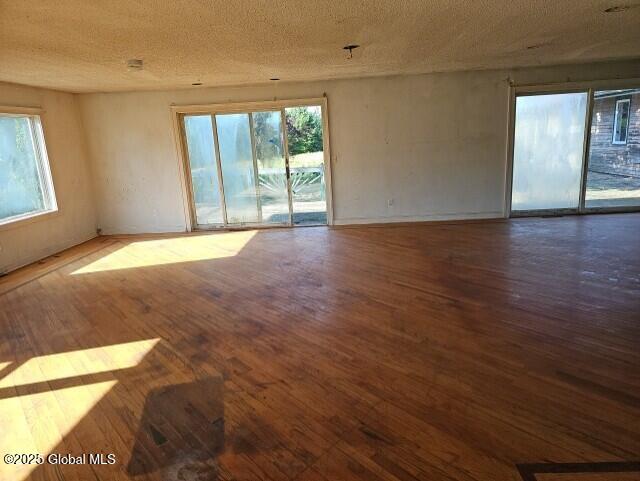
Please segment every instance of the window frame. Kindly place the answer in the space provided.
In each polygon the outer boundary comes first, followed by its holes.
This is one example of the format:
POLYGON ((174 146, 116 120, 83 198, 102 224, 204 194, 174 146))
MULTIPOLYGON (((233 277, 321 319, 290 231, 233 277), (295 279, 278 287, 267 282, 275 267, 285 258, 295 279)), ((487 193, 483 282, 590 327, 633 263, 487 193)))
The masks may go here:
POLYGON ((629 128, 631 111, 630 106, 630 97, 625 99, 620 99, 616 101, 614 116, 614 120, 612 138, 612 145, 626 145, 628 140, 628 132, 629 128), (620 111, 620 104, 627 104, 627 122, 625 132, 625 141, 616 140, 616 134, 619 121, 618 115, 620 111))
POLYGON ((26 107, 0 106, 0 117, 15 117, 28 119, 29 129, 32 141, 38 174, 38 180, 42 194, 44 207, 43 209, 3 218, 0 218, 0 230, 10 228, 57 214, 59 210, 56 196, 49 157, 47 152, 45 136, 41 117, 44 112, 42 109, 35 107, 26 107))

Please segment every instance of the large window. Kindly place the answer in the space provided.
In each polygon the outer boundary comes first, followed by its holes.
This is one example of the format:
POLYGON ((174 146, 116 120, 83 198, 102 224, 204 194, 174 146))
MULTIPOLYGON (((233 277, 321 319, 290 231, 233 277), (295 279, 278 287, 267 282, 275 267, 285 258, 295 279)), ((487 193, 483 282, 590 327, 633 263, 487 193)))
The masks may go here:
POLYGON ((0 225, 5 224, 57 209, 46 152, 40 119, 37 115, 11 114, 0 113, 0 225))

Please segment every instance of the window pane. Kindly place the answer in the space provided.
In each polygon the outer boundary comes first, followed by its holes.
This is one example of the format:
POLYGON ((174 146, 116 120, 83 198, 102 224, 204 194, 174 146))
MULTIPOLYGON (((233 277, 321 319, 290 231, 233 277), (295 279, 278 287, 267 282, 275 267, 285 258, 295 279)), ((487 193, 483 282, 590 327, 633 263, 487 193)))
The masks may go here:
POLYGON ((512 210, 527 210, 577 208, 579 204, 584 139, 585 135, 585 120, 588 98, 587 93, 569 93, 563 94, 524 96, 517 97, 516 102, 512 198, 512 210))
POLYGON ((587 208, 640 206, 640 89, 595 91, 591 127, 591 135, 588 160, 587 185, 585 197, 585 204, 587 208), (616 141, 626 141, 626 143, 616 143, 616 141))
POLYGON ((31 122, 30 117, 0 116, 0 220, 15 216, 42 211, 48 209, 45 186, 39 166, 31 128, 31 122))
POLYGON ((219 147, 228 223, 251 223, 259 222, 258 200, 257 196, 250 131, 249 114, 222 114, 216 115, 219 147))
POLYGON ((325 191, 322 114, 320 106, 302 106, 285 109, 285 113, 287 128, 287 137, 293 206, 293 224, 327 224, 326 207, 326 189, 325 191))
POLYGON ((287 183, 282 131, 281 111, 272 111, 270 112, 253 112, 253 116, 255 143, 259 182, 260 201, 262 212, 262 223, 289 223, 289 209, 287 183))
POLYGON ((627 100, 624 100, 616 102, 616 115, 615 122, 614 141, 621 143, 626 143, 627 137, 627 132, 629 116, 629 110, 630 102, 627 100))
POLYGON ((184 122, 188 152, 194 201, 196 214, 196 221, 199 225, 223 223, 223 218, 220 197, 218 173, 215 156, 212 120, 210 115, 184 116, 184 122))

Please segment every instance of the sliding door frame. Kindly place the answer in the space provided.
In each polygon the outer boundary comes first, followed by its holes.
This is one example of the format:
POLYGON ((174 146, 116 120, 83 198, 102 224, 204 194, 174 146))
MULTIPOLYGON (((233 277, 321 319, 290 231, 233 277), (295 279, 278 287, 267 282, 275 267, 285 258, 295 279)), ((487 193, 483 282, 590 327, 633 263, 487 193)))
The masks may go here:
POLYGON ((636 87, 640 86, 640 78, 632 78, 630 79, 618 79, 548 84, 535 84, 511 85, 509 92, 508 140, 507 157, 507 183, 505 191, 505 217, 548 216, 574 214, 633 212, 640 211, 640 206, 606 207, 586 207, 586 194, 589 154, 591 142, 591 129, 594 101, 594 92, 598 90, 609 90, 636 87), (513 169, 515 141, 516 103, 518 97, 551 94, 562 94, 565 93, 587 93, 587 108, 585 114, 585 133, 583 141, 582 167, 578 208, 545 209, 513 211, 512 206, 513 182, 513 169))
POLYGON ((587 105, 585 123, 585 137, 583 140, 582 166, 579 199, 578 213, 585 214, 586 189, 587 185, 589 155, 591 136, 591 129, 593 109, 594 99, 594 89, 590 87, 587 91, 588 96, 587 99, 587 105))
MULTIPOLYGON (((222 167, 220 159, 221 159, 219 147, 218 133, 216 116, 212 114, 212 127, 213 133, 215 161, 218 177, 219 192, 224 225, 228 225, 227 205, 226 207, 224 185, 222 167)), ((189 182, 188 188, 190 193, 193 195, 193 191, 191 183, 191 174, 189 164, 189 158, 186 150, 185 153, 186 165, 189 182)), ((184 121, 183 123, 184 114, 180 116, 180 121, 183 140, 186 146, 186 132, 184 132, 184 121)), ((192 196, 191 203, 193 216, 192 221, 197 226, 197 219, 195 215, 195 202, 192 196)))
MULTIPOLYGON (((170 109, 172 119, 183 202, 186 230, 217 230, 289 227, 293 227, 293 208, 286 127, 285 109, 292 107, 319 106, 321 110, 323 138, 323 152, 325 187, 327 225, 333 225, 333 209, 331 160, 327 97, 326 96, 313 98, 249 102, 188 105, 171 105, 170 109), (216 114, 248 113, 252 133, 254 128, 252 120, 254 112, 272 111, 281 113, 283 144, 287 182, 289 210, 289 222, 280 224, 249 223, 245 224, 232 224, 228 223, 224 193, 224 182, 219 161, 220 157, 216 119, 216 114), (223 224, 202 225, 197 223, 186 139, 183 118, 190 115, 211 115, 214 138, 215 161, 217 166, 223 217, 223 224)), ((252 134, 252 150, 255 176, 259 175, 254 165, 256 161, 255 141, 252 134)), ((259 198, 259 190, 255 191, 259 198)))
MULTIPOLYGON (((257 154, 255 138, 255 129, 253 117, 253 111, 249 111, 248 115, 250 134, 251 148, 252 154, 253 172, 256 195, 256 204, 258 215, 258 223, 260 226, 263 222, 262 204, 261 193, 259 182, 259 177, 257 159, 257 154)), ((226 204, 226 198, 224 203, 226 204)))
MULTIPOLYGON (((287 132, 283 132, 283 148, 285 160, 285 173, 287 185, 287 195, 289 211, 289 225, 292 226, 294 225, 293 216, 293 198, 292 189, 291 176, 289 160, 288 137, 286 133, 287 132)), ((281 124, 286 128, 286 116, 284 108, 280 110, 281 124)))

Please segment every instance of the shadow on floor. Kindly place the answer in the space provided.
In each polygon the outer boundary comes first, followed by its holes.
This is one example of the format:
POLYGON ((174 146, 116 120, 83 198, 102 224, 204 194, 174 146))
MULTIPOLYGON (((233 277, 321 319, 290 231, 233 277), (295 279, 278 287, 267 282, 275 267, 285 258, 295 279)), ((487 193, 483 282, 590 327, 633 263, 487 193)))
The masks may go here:
POLYGON ((162 479, 193 481, 211 481, 219 479, 216 458, 224 449, 224 421, 223 382, 222 377, 210 377, 193 382, 168 386, 151 391, 146 399, 142 416, 126 470, 129 475, 134 476, 162 471, 162 479))

